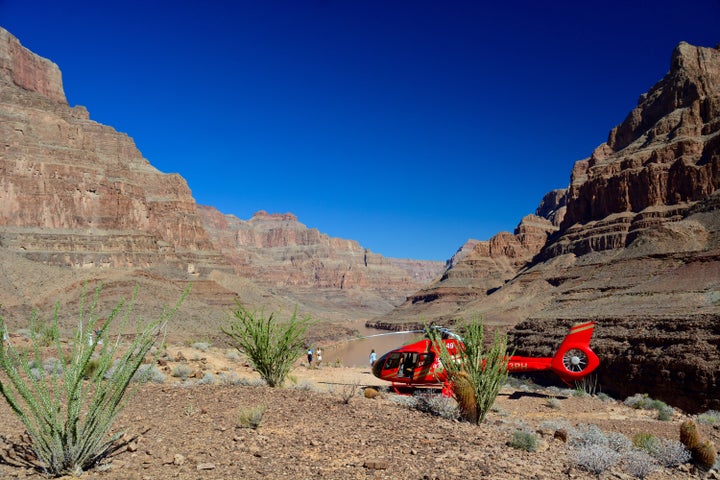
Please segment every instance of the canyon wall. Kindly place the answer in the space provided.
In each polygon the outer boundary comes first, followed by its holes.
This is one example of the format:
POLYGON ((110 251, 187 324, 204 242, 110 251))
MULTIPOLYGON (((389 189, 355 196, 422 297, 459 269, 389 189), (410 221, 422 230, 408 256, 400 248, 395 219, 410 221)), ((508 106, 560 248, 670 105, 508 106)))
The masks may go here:
POLYGON ((174 301, 188 282, 193 284, 187 316, 177 321, 177 331, 200 335, 219 330, 217 323, 238 300, 252 306, 291 310, 295 307, 322 320, 365 319, 388 311, 439 273, 443 263, 390 259, 367 251, 353 241, 333 238, 300 224, 292 214, 282 215, 259 213, 247 222, 196 204, 186 181, 178 174, 162 173, 143 157, 130 136, 93 121, 85 107, 67 105, 59 66, 25 49, 15 37, 0 27, 0 252, 3 262, 0 279, 9 288, 0 293, 5 318, 26 316, 32 308, 46 308, 56 301, 76 303, 83 283, 104 283, 106 292, 131 294, 133 284, 143 284, 153 295, 143 303, 143 307, 174 301))
POLYGON ((549 354, 574 321, 595 320, 598 324, 593 345, 603 361, 597 376, 606 392, 622 395, 641 391, 688 409, 720 408, 720 345, 717 328, 720 323, 720 71, 720 50, 681 44, 673 51, 669 73, 639 99, 637 106, 593 153, 573 166, 569 188, 548 193, 535 214, 548 222, 543 243, 541 230, 535 230, 538 240, 519 257, 516 248, 491 248, 497 240, 511 241, 513 236, 505 232, 487 242, 478 242, 438 280, 413 296, 399 308, 369 323, 390 328, 413 325, 418 315, 445 324, 480 314, 488 324, 510 330, 510 339, 520 355, 549 354))

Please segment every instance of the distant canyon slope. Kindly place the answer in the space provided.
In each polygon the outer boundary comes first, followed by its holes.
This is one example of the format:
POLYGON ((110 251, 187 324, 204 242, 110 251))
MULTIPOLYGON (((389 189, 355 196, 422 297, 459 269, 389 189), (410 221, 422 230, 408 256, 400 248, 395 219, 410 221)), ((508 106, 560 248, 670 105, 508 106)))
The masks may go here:
POLYGON ((332 238, 300 223, 294 215, 258 212, 248 221, 196 204, 183 177, 159 172, 140 153, 129 136, 90 120, 86 108, 66 104, 59 67, 25 49, 16 38, 0 27, 0 314, 20 329, 34 308, 46 309, 57 301, 65 304, 63 321, 69 326, 84 282, 106 284, 100 308, 105 310, 139 284, 138 310, 146 317, 156 314, 161 304, 173 303, 190 281, 194 289, 171 327, 171 338, 214 338, 225 313, 238 300, 251 307, 307 312, 322 321, 313 341, 351 332, 350 320, 366 320, 375 327, 401 329, 427 320, 451 325, 456 319, 482 315, 488 323, 508 330, 518 353, 549 355, 572 322, 590 319, 598 322, 593 346, 603 361, 597 378, 604 391, 620 395, 641 391, 689 410, 720 408, 720 88, 720 50, 681 44, 673 51, 670 72, 638 101, 638 105, 591 156, 574 164, 568 189, 549 191, 534 214, 524 217, 513 233, 503 232, 486 241, 470 240, 447 264, 386 258, 360 247, 355 241, 332 238))
POLYGON ((590 157, 574 163, 569 188, 548 193, 534 215, 525 216, 513 234, 502 232, 488 241, 465 244, 441 279, 409 297, 402 306, 370 323, 392 329, 415 323, 419 317, 450 325, 457 318, 481 314, 489 324, 515 326, 509 336, 521 355, 550 355, 573 321, 595 320, 598 324, 593 344, 603 363, 598 378, 605 391, 621 395, 642 391, 688 409, 720 408, 720 158, 720 50, 680 44, 674 49, 669 73, 638 100, 638 105, 621 124, 611 130, 607 142, 596 148, 590 157))
POLYGON ((141 286, 136 308, 148 316, 158 312, 162 304, 173 304, 190 281, 194 288, 170 332, 187 337, 204 337, 213 334, 236 299, 251 308, 281 310, 288 316, 296 306, 301 314, 309 314, 321 321, 345 325, 350 320, 364 320, 388 311, 441 273, 445 263, 384 258, 363 248, 355 241, 332 238, 298 222, 292 214, 277 215, 260 212, 247 221, 196 204, 185 180, 180 175, 162 173, 144 159, 129 136, 91 120, 85 107, 67 105, 58 66, 24 48, 15 37, 0 27, 0 302, 2 315, 11 322, 26 322, 35 307, 49 312, 56 301, 69 304, 61 313, 74 317, 82 285, 104 283, 104 309, 122 296, 131 296, 134 285, 141 286))

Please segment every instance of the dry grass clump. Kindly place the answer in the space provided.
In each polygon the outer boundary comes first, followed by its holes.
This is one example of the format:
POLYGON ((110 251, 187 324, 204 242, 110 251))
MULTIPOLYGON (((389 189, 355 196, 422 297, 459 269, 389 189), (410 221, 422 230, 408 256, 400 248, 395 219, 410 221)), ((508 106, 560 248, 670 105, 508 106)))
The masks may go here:
POLYGON ((264 416, 267 410, 267 406, 263 404, 253 407, 242 408, 238 413, 237 420, 238 427, 256 429, 260 427, 264 416))

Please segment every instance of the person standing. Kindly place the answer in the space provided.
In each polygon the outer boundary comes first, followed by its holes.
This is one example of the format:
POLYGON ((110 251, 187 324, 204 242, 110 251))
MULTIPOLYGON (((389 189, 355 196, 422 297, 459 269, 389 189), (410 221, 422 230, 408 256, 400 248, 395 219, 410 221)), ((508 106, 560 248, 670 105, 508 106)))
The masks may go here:
POLYGON ((312 349, 308 349, 307 353, 308 367, 312 367, 313 353, 312 349))
POLYGON ((315 353, 316 355, 317 362, 316 363, 318 367, 320 366, 322 359, 322 350, 319 348, 317 348, 315 353))
POLYGON ((372 349, 369 359, 370 364, 371 368, 374 364, 377 358, 376 353, 374 349, 372 349))

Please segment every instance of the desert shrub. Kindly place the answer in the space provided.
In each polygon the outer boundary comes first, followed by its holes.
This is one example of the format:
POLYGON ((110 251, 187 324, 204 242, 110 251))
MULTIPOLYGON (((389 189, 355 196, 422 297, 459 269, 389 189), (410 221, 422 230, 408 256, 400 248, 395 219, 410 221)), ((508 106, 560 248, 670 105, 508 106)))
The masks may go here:
POLYGON ((216 379, 215 375, 210 372, 206 372, 202 378, 198 382, 198 384, 203 385, 212 385, 216 383, 216 379))
POLYGON ((646 451, 639 449, 631 449, 623 455, 622 460, 623 465, 626 472, 636 478, 644 479, 653 472, 658 469, 658 465, 653 458, 646 451))
POLYGON ((240 360, 240 356, 236 350, 228 350, 225 355, 225 358, 231 361, 236 362, 240 360))
POLYGON ((57 375, 63 372, 63 367, 62 363, 59 359, 52 357, 43 360, 43 370, 47 373, 51 375, 57 375))
POLYGON ((673 408, 665 404, 658 406, 658 412, 657 419, 661 421, 669 421, 673 419, 675 412, 673 408))
POLYGON ((192 373, 192 368, 185 364, 178 364, 172 369, 171 374, 173 377, 180 378, 185 381, 192 373))
POLYGON ((576 448, 571 454, 571 458, 574 463, 581 468, 593 474, 598 475, 607 470, 615 466, 620 460, 620 454, 605 446, 597 444, 588 444, 576 448))
POLYGON ((632 439, 633 444, 637 447, 644 450, 653 455, 657 452, 660 447, 660 440, 656 437, 648 433, 639 433, 634 435, 632 439))
POLYGON ((614 402, 615 400, 609 395, 603 392, 599 392, 597 395, 597 398, 604 402, 614 402))
POLYGON ((574 396, 582 397, 589 396, 593 396, 597 393, 598 389, 598 381, 596 375, 589 375, 579 380, 575 381, 574 396))
POLYGON ((660 440, 651 454, 662 466, 670 468, 686 463, 690 460, 691 453, 680 441, 665 439, 660 440))
POLYGON ((570 446, 579 447, 590 446, 595 445, 604 447, 608 447, 608 439, 606 435, 597 425, 591 424, 583 424, 576 427, 576 428, 569 432, 570 436, 569 441, 570 446))
POLYGON ((516 430, 508 444, 511 447, 529 452, 533 452, 537 450, 538 446, 538 441, 537 437, 535 433, 522 430, 516 430))
POLYGON ((192 348, 205 352, 210 348, 210 344, 207 342, 193 342, 191 346, 192 348))
POLYGON ((221 385, 242 386, 265 386, 266 384, 263 379, 249 379, 245 377, 241 377, 240 375, 233 371, 229 372, 224 372, 218 375, 218 380, 221 385))
POLYGON ((296 308, 289 320, 283 323, 277 322, 273 313, 266 317, 264 311, 249 311, 237 302, 237 307, 233 312, 233 317, 227 327, 223 327, 222 331, 230 337, 234 343, 237 350, 246 357, 252 366, 261 376, 270 387, 281 386, 295 361, 301 356, 304 351, 306 333, 311 321, 310 317, 298 318, 296 308))
POLYGON ((334 389, 334 393, 338 396, 343 404, 349 404, 352 398, 356 396, 360 390, 360 384, 356 382, 355 383, 345 384, 341 385, 337 388, 334 389))
MULTIPOLYGON (((151 348, 161 336, 167 323, 187 294, 187 289, 174 309, 165 311, 157 320, 143 326, 138 322, 135 338, 123 353, 120 349, 120 336, 113 342, 102 340, 109 335, 108 328, 117 317, 122 318, 119 331, 125 330, 137 292, 137 288, 130 302, 120 301, 107 318, 98 335, 88 342, 88 334, 98 327, 96 308, 101 290, 99 286, 89 307, 85 305, 86 291, 82 292, 78 322, 71 341, 69 354, 65 353, 58 336, 54 334, 53 343, 61 370, 58 374, 48 375, 41 368, 32 373, 30 353, 19 353, 11 343, 0 342, 0 366, 8 380, 0 383, 0 392, 26 428, 36 457, 37 467, 53 477, 69 474, 78 476, 110 453, 123 432, 108 436, 116 416, 128 400, 128 388, 133 377, 151 348), (88 365, 95 354, 99 365, 88 375, 88 365), (121 358, 113 374, 105 379, 115 357, 121 358)), ((40 348, 46 345, 46 337, 32 336, 33 361, 40 364, 40 348)), ((52 330, 59 331, 58 310, 56 306, 52 330)), ((4 319, 0 316, 0 331, 7 331, 4 319)))
POLYGON ((616 452, 621 453, 629 451, 633 448, 633 444, 631 440, 625 435, 619 432, 609 432, 605 435, 607 442, 607 446, 616 452))
POLYGON ((453 419, 457 419, 459 415, 459 409, 457 403, 454 399, 438 394, 418 393, 420 394, 413 395, 416 401, 415 408, 419 411, 444 418, 453 419))
POLYGON ((259 406, 244 408, 240 409, 237 418, 237 424, 239 427, 257 429, 261 424, 265 413, 267 409, 266 405, 257 405, 259 406))
POLYGON ((554 397, 549 397, 545 403, 545 405, 552 409, 556 409, 556 410, 561 408, 561 403, 557 398, 553 396, 554 397))
POLYGON ((164 373, 154 365, 148 364, 144 364, 139 367, 137 371, 133 376, 132 381, 140 383, 150 382, 160 384, 165 383, 166 377, 164 373))
POLYGON ((484 325, 477 315, 471 321, 460 324, 464 337, 461 345, 458 341, 457 356, 451 355, 445 343, 441 338, 442 333, 436 329, 426 328, 429 337, 435 346, 447 375, 447 381, 453 386, 453 394, 460 407, 460 412, 463 419, 476 424, 481 424, 508 378, 507 368, 509 356, 507 348, 507 335, 501 335, 496 330, 493 342, 489 350, 485 352, 484 337, 484 325))
POLYGON ((563 419, 548 419, 550 420, 545 420, 541 422, 538 426, 538 430, 543 431, 547 431, 554 432, 562 429, 567 430, 571 427, 568 421, 563 419))
POLYGON ((710 410, 706 412, 698 415, 697 418, 698 423, 710 425, 715 425, 720 424, 720 411, 710 410))
POLYGON ((318 391, 317 387, 316 386, 312 381, 305 379, 302 380, 294 384, 293 388, 303 391, 312 392, 318 391))
POLYGON ((647 394, 635 394, 631 396, 626 398, 623 402, 626 406, 637 409, 646 409, 648 404, 651 400, 647 394))

